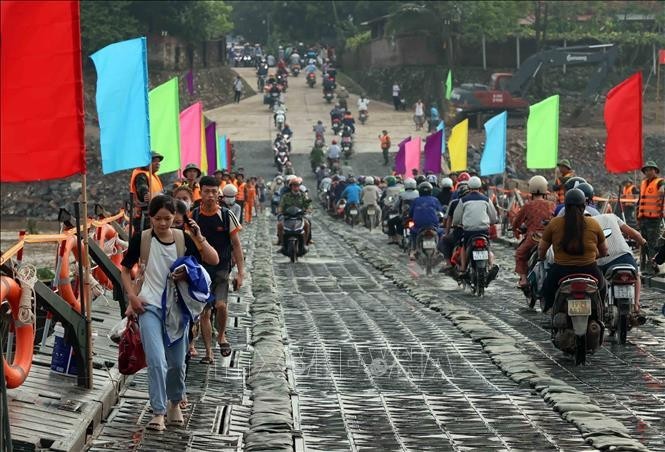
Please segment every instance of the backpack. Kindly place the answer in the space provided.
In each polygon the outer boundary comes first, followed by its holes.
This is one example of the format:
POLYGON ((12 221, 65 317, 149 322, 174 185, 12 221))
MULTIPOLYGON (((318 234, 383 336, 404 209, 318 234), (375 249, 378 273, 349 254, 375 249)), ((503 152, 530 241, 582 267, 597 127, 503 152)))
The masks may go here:
MULTIPOLYGON (((145 271, 150 253, 152 237, 152 227, 141 232, 140 245, 140 255, 138 265, 139 270, 134 280, 134 284, 136 288, 136 292, 140 293, 145 277, 145 271)), ((184 256, 186 250, 184 232, 178 229, 173 229, 174 238, 176 247, 177 258, 184 256)))

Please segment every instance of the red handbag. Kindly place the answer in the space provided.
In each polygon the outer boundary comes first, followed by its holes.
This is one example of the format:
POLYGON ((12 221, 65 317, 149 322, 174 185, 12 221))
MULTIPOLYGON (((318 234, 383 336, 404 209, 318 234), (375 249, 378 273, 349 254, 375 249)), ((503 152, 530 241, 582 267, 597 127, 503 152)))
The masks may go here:
POLYGON ((122 336, 119 344, 118 365, 119 372, 124 375, 132 375, 147 366, 144 351, 141 340, 140 331, 136 316, 130 316, 127 322, 127 326, 122 336))

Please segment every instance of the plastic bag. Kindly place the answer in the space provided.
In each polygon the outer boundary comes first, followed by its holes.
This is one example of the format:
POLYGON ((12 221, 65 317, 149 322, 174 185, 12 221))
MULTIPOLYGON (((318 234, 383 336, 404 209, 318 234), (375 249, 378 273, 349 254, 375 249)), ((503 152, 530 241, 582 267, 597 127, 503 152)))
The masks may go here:
POLYGON ((124 333, 127 327, 127 317, 125 317, 112 327, 108 334, 108 336, 114 343, 119 344, 124 333))

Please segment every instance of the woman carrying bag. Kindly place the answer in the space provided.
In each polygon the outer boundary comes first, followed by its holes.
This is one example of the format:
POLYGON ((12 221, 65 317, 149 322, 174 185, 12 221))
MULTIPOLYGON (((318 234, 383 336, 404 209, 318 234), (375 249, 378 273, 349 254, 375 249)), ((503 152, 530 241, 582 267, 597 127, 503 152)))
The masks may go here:
POLYGON ((152 228, 137 234, 131 238, 127 252, 121 264, 121 277, 130 305, 125 314, 129 316, 137 315, 142 342, 148 369, 148 385, 150 402, 154 416, 148 424, 146 428, 160 431, 165 429, 165 415, 170 425, 184 425, 184 420, 179 404, 185 394, 185 358, 188 345, 186 338, 167 346, 162 308, 162 298, 169 276, 178 282, 186 277, 185 270, 171 273, 170 268, 179 256, 192 256, 213 266, 218 263, 219 258, 216 252, 202 235, 198 226, 192 220, 188 221, 191 232, 191 236, 178 229, 171 229, 176 212, 174 201, 171 197, 159 195, 150 200, 148 211, 152 228), (131 269, 138 262, 143 276, 136 279, 143 283, 138 287, 131 279, 131 269))

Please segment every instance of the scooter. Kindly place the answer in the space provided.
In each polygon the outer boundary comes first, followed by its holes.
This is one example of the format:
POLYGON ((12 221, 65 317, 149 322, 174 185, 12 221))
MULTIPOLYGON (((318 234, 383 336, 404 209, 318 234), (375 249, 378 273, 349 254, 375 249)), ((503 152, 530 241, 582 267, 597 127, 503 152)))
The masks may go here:
POLYGON ((334 135, 338 135, 341 130, 342 126, 341 121, 339 118, 335 117, 332 121, 332 130, 334 135))
POLYGON ((483 234, 472 237, 466 246, 466 250, 468 258, 468 277, 473 293, 479 297, 484 297, 484 290, 488 283, 489 242, 489 238, 483 234))
POLYGON ((307 74, 307 78, 306 78, 308 86, 311 88, 312 88, 315 86, 316 82, 316 76, 314 72, 311 72, 307 74))
POLYGON ((360 123, 364 125, 366 123, 368 116, 368 114, 366 110, 361 110, 359 113, 359 119, 360 123))
POLYGON ((636 269, 630 265, 622 264, 617 264, 607 269, 605 276, 607 283, 606 318, 606 323, 612 337, 618 331, 618 339, 620 344, 625 344, 628 330, 631 328, 631 321, 635 314, 635 286, 638 275, 636 269))
POLYGON ((424 229, 419 232, 416 238, 416 252, 421 261, 424 261, 427 276, 431 275, 435 259, 437 254, 438 234, 436 228, 429 227, 424 229))
POLYGON ((359 223, 359 212, 358 205, 356 204, 350 204, 346 210, 345 217, 345 221, 353 227, 355 227, 355 225, 359 223))
POLYGON ((307 249, 305 245, 305 227, 304 213, 300 208, 293 206, 287 209, 283 217, 283 236, 281 253, 288 257, 292 263, 296 263, 297 259, 307 253, 307 249))
POLYGON ((300 66, 301 65, 295 64, 291 66, 291 73, 294 77, 298 77, 299 74, 301 69, 300 66))
POLYGON ((334 95, 333 91, 325 91, 324 94, 324 98, 326 102, 326 103, 330 104, 332 101, 334 97, 334 95))
POLYGON ((343 155, 344 155, 345 159, 349 159, 352 155, 353 151, 353 145, 352 141, 351 136, 343 136, 341 140, 341 147, 343 155))
POLYGON ((365 226, 369 229, 370 233, 376 226, 377 206, 372 204, 368 204, 365 209, 365 216, 364 220, 365 222, 365 226))

